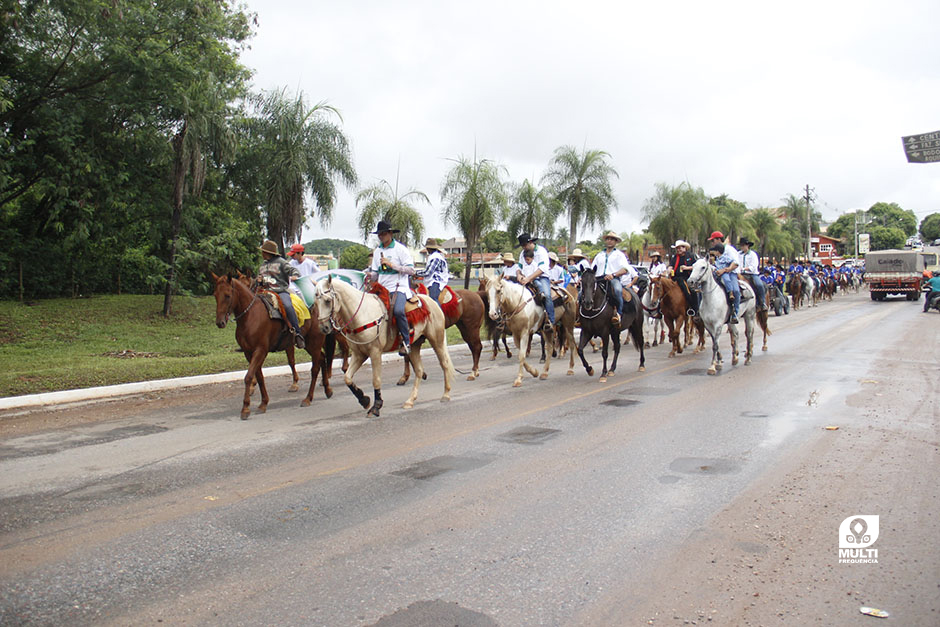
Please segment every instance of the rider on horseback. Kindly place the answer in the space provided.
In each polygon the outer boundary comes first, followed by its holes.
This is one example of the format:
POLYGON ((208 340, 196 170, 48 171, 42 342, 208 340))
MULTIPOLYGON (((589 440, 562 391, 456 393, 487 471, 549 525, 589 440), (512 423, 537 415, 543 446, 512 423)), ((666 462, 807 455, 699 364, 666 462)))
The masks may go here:
POLYGON ((612 319, 613 325, 619 325, 621 316, 623 312, 623 301, 622 288, 632 286, 639 276, 629 263, 622 251, 616 249, 616 245, 622 240, 614 231, 609 231, 603 235, 605 249, 596 255, 592 264, 597 276, 601 276, 609 282, 609 288, 608 293, 613 297, 616 307, 616 313, 612 319))
POLYGON ((447 262, 438 240, 433 238, 428 238, 422 253, 428 254, 423 271, 416 271, 416 275, 424 277, 429 296, 433 299, 438 302, 440 294, 447 285, 449 271, 447 262))
POLYGON ((591 265, 583 253, 580 248, 576 248, 568 255, 567 260, 569 265, 567 269, 572 278, 573 282, 577 285, 580 285, 580 276, 583 271, 591 267, 591 265))
POLYGON ((408 356, 410 348, 410 331, 405 312, 406 301, 412 297, 408 276, 416 274, 412 258, 406 246, 394 239, 393 234, 400 231, 392 228, 386 220, 380 220, 374 233, 379 237, 380 245, 374 249, 369 274, 370 281, 376 280, 388 290, 393 314, 401 339, 401 343, 398 353, 404 357, 408 356))
POLYGON ((740 287, 738 283, 738 261, 740 254, 732 245, 723 243, 724 236, 720 231, 716 231, 711 234, 708 241, 711 246, 710 251, 714 251, 718 256, 715 263, 717 270, 716 274, 725 288, 733 296, 733 312, 728 323, 733 324, 738 324, 737 314, 739 314, 741 299, 740 287))
POLYGON ((265 240, 260 248, 264 260, 259 268, 258 275, 258 283, 266 289, 276 294, 283 304, 288 321, 288 327, 294 338, 294 343, 297 348, 301 349, 305 348, 305 343, 291 298, 289 288, 291 282, 301 278, 300 272, 279 254, 277 244, 271 240, 265 240))
POLYGON ((757 253, 752 250, 753 242, 749 241, 746 237, 739 238, 741 273, 750 283, 755 292, 757 305, 757 310, 761 310, 766 309, 766 295, 764 282, 760 280, 759 269, 759 261, 757 253))
POLYGON ((685 297, 688 308, 688 314, 698 318, 699 314, 699 304, 698 293, 691 290, 687 284, 687 280, 691 274, 692 266, 696 260, 696 256, 691 253, 689 243, 683 240, 677 240, 671 247, 676 250, 672 264, 672 276, 681 289, 685 297))
POLYGON ((548 274, 549 266, 549 259, 547 250, 543 246, 535 244, 539 239, 525 232, 518 236, 518 242, 523 248, 519 261, 521 266, 519 283, 525 285, 532 283, 543 296, 546 319, 546 326, 555 327, 555 314, 548 274), (526 251, 532 251, 532 260, 527 264, 524 257, 526 251))

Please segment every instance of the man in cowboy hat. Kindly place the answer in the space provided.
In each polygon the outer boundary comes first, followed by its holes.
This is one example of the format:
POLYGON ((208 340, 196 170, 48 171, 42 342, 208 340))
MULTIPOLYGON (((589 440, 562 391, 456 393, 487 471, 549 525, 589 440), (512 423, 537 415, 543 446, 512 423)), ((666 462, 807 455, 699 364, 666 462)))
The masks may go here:
POLYGON ((410 348, 410 334, 409 326, 405 313, 405 303, 412 295, 408 277, 415 274, 413 259, 406 246, 394 239, 393 234, 398 233, 386 220, 380 220, 373 234, 378 235, 380 245, 374 249, 368 276, 372 282, 376 280, 389 291, 392 310, 401 339, 401 343, 398 353, 404 357, 408 356, 410 348))
POLYGON ((301 277, 299 271, 280 256, 277 245, 273 240, 265 240, 260 248, 264 260, 259 268, 258 275, 258 283, 270 291, 276 293, 283 304, 288 320, 289 329, 293 335, 295 346, 300 349, 305 348, 305 343, 291 298, 289 288, 292 282, 301 277))
MULTIPOLYGON (((297 269, 302 277, 311 275, 319 271, 319 265, 311 258, 304 255, 305 247, 299 243, 294 243, 286 254, 290 257, 289 264, 297 269)), ((300 291, 292 281, 289 290, 301 296, 300 291)))
POLYGON ((506 280, 518 281, 518 275, 520 267, 516 260, 511 252, 502 253, 501 259, 503 263, 502 278, 506 280))
POLYGON ((525 232, 518 236, 519 245, 523 248, 519 260, 520 266, 519 283, 523 285, 533 283, 542 295, 544 302, 543 306, 546 316, 546 326, 555 326, 555 313, 551 295, 550 282, 548 275, 549 267, 549 259, 547 250, 543 246, 535 244, 539 239, 525 232), (525 251, 530 251, 534 254, 528 263, 525 259, 525 251))
POLYGON ((424 277, 429 296, 439 303, 439 296, 441 292, 447 284, 449 276, 448 264, 441 248, 438 240, 433 238, 428 238, 424 248, 421 252, 426 254, 430 253, 427 258, 425 263, 425 267, 423 271, 416 272, 417 276, 424 277))
POLYGON ((623 252, 615 248, 621 239, 614 231, 608 231, 603 236, 605 250, 600 251, 595 257, 592 264, 597 277, 602 277, 609 282, 609 293, 614 299, 616 306, 616 311, 612 319, 613 324, 619 325, 623 309, 623 301, 622 288, 634 285, 638 278, 637 272, 632 268, 623 252))
POLYGON ((680 287, 686 299, 688 310, 688 314, 697 317, 699 305, 698 293, 691 290, 688 286, 687 281, 691 274, 692 266, 697 259, 695 255, 691 252, 691 246, 687 241, 679 239, 670 247, 675 250, 673 258, 671 270, 672 277, 680 287))
POLYGON ((739 240, 739 264, 741 268, 741 273, 749 282, 755 292, 758 310, 766 309, 766 296, 765 283, 760 279, 759 260, 757 253, 751 249, 753 242, 742 236, 739 240))

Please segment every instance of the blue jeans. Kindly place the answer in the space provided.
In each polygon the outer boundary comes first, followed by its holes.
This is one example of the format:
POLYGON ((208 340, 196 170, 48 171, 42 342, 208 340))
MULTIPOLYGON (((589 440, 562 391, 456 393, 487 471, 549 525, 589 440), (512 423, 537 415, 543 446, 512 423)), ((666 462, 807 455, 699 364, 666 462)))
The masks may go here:
POLYGON ((435 301, 439 303, 439 296, 442 291, 442 287, 436 284, 429 284, 428 288, 428 295, 435 301))
POLYGON ((284 307, 291 328, 299 333, 300 331, 300 326, 298 320, 290 295, 290 293, 285 291, 286 292, 279 292, 278 295, 284 307))
POLYGON ((749 276, 753 285, 759 307, 757 308, 763 309, 766 301, 766 284, 760 279, 760 275, 754 274, 750 274, 749 276))
POLYGON ((409 327, 405 312, 405 306, 407 299, 403 293, 399 292, 394 292, 389 295, 393 302, 393 314, 397 328, 401 336, 402 344, 406 346, 410 345, 410 338, 409 327))
POLYGON ((726 289, 732 293, 733 297, 734 314, 737 316, 739 312, 741 299, 740 287, 739 287, 737 274, 734 272, 728 272, 720 276, 722 283, 726 289))
POLYGON ((540 276, 532 282, 543 296, 544 298, 544 308, 550 324, 555 325, 555 317, 554 306, 552 300, 549 277, 540 276))
POLYGON ((609 280, 609 291, 613 297, 618 315, 622 315, 623 311, 623 304, 622 283, 619 278, 614 278, 609 280))

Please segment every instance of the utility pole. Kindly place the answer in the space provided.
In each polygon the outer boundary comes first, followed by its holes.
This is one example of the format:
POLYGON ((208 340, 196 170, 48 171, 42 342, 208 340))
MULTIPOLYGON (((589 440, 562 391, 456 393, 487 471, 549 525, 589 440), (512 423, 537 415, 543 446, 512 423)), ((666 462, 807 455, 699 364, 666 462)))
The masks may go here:
POLYGON ((811 230, 811 202, 813 199, 813 191, 808 184, 805 187, 805 194, 804 199, 806 203, 807 209, 806 234, 806 258, 809 263, 812 259, 811 230))

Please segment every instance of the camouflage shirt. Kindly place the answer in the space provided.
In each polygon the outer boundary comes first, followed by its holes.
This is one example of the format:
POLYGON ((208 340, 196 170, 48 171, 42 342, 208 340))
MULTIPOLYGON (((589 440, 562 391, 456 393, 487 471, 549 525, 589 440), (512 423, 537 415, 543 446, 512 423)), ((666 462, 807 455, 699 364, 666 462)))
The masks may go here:
POLYGON ((290 265, 290 263, 281 256, 275 256, 270 259, 262 262, 258 273, 261 278, 263 287, 277 293, 287 291, 290 281, 290 277, 300 278, 300 274, 296 267, 290 265))

